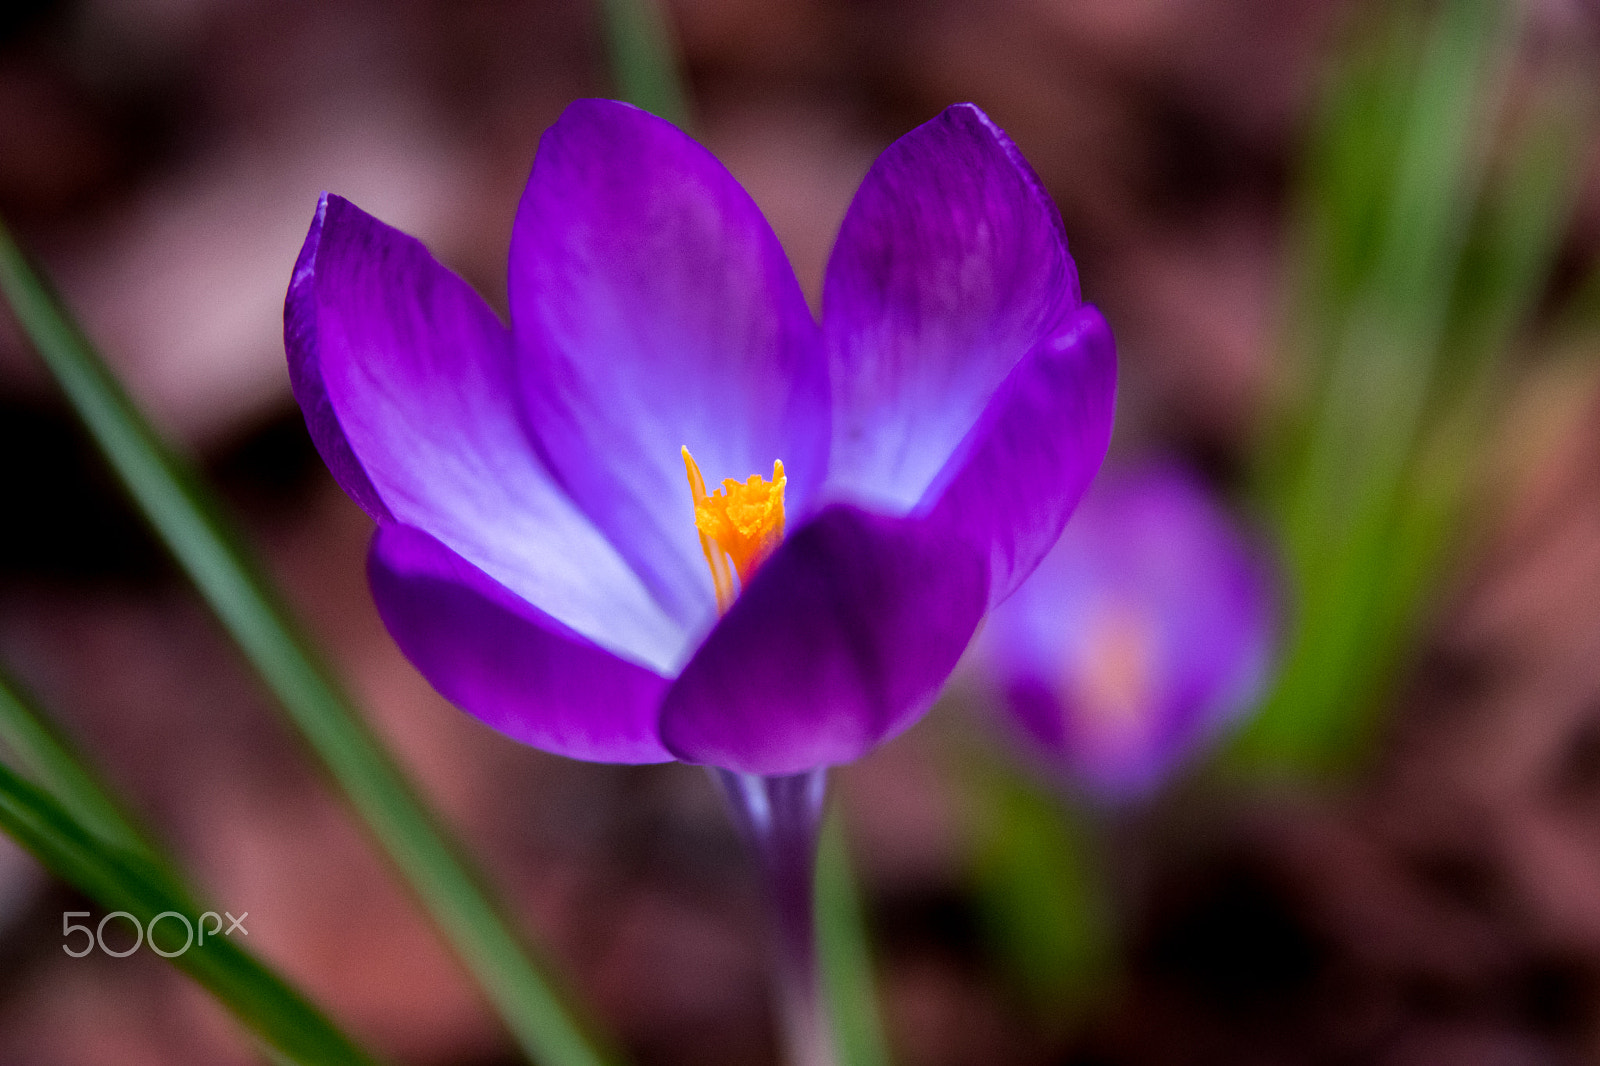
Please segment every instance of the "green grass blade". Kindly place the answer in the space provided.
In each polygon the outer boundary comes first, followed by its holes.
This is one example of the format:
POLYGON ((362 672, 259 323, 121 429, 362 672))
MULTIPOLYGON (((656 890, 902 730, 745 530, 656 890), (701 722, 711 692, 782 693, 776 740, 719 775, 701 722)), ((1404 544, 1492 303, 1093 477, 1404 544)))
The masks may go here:
MULTIPOLYGON (((196 922, 203 912, 171 875, 140 852, 96 835, 49 795, 0 762, 0 827, 57 875, 111 911, 127 911, 145 927, 156 916, 170 910, 196 922)), ((374 1066, 376 1060, 357 1046, 282 979, 226 937, 214 937, 169 960, 224 1004, 246 1027, 293 1062, 306 1066, 374 1066)), ((159 930, 168 936, 178 928, 170 919, 159 930)), ((176 952, 182 941, 169 941, 160 946, 176 952)))
POLYGON ((1375 490, 1378 495, 1399 476, 1427 403, 1429 382, 1445 327, 1463 248, 1483 173, 1472 142, 1483 130, 1484 115, 1497 112, 1502 76, 1514 40, 1508 14, 1499 0, 1449 0, 1428 39, 1409 99, 1393 101, 1404 119, 1377 251, 1366 279, 1356 290, 1335 342, 1332 375, 1322 396, 1299 490, 1289 502, 1286 522, 1292 548, 1316 557, 1329 539, 1361 521, 1360 503, 1375 490))
POLYGON ((1412 616, 1425 583, 1406 581, 1419 559, 1439 547, 1406 540, 1415 533, 1448 534, 1431 513, 1408 526, 1407 503, 1438 396, 1438 378, 1469 235, 1487 174, 1480 142, 1502 107, 1508 66, 1517 40, 1515 15, 1502 0, 1446 0, 1422 33, 1412 20, 1397 21, 1376 70, 1357 71, 1362 90, 1333 98, 1350 112, 1327 121, 1323 135, 1342 142, 1313 152, 1312 160, 1352 160, 1363 153, 1388 160, 1385 166, 1346 165, 1336 181, 1311 176, 1313 229, 1324 235, 1308 251, 1332 257, 1304 270, 1311 282, 1326 289, 1300 294, 1312 336, 1298 339, 1328 361, 1302 411, 1288 419, 1289 437, 1265 452, 1289 459, 1265 479, 1268 505, 1282 534, 1296 614, 1280 677, 1262 710, 1242 731, 1233 752, 1246 765, 1272 770, 1334 770, 1358 756, 1370 733, 1371 706, 1403 648, 1404 626, 1390 623, 1412 616), (1341 243, 1340 228, 1371 233, 1360 244, 1341 243))
POLYGON ((842 820, 836 810, 825 820, 820 839, 816 879, 817 923, 824 994, 834 1025, 841 1066, 890 1066, 890 1059, 879 1013, 865 920, 859 890, 852 872, 842 820))
POLYGON ((690 118, 687 99, 679 77, 679 62, 665 16, 656 0, 602 0, 609 55, 617 90, 623 99, 687 130, 690 118))
POLYGON ((1044 792, 1004 766, 984 768, 975 779, 978 804, 987 814, 974 869, 981 913, 1002 962, 1039 1012, 1053 1024, 1070 1024, 1114 983, 1117 955, 1116 922, 1099 848, 1085 812, 1071 808, 1061 796, 1044 792))
POLYGON ((1593 147, 1599 106, 1583 73, 1552 77, 1550 84, 1533 89, 1529 115, 1514 139, 1502 176, 1488 202, 1484 220, 1469 247, 1462 284, 1456 293, 1447 352, 1457 388, 1469 406, 1480 406, 1470 395, 1487 391, 1485 377, 1495 375, 1519 328, 1527 325, 1546 287, 1573 214, 1593 147))
MULTIPOLYGON (((77 823, 79 834, 66 839, 56 838, 53 852, 36 840, 30 850, 60 875, 72 879, 75 872, 88 880, 74 879, 75 886, 115 910, 121 906, 93 887, 117 873, 114 864, 107 864, 101 875, 85 874, 86 865, 75 855, 84 837, 94 838, 102 860, 111 848, 136 857, 143 882, 157 884, 169 898, 161 910, 176 910, 193 920, 204 911, 193 904, 177 905, 191 899, 173 862, 165 858, 126 809, 35 704, 0 671, 0 741, 39 787, 39 795, 19 800, 23 810, 34 810, 30 820, 1 822, 8 830, 20 832, 30 823, 38 833, 61 821, 37 801, 41 795, 59 806, 61 814, 77 823)), ((220 965, 238 971, 226 984, 237 994, 222 1001, 263 1039, 278 1042, 262 1049, 276 1061, 307 1066, 327 1062, 373 1061, 363 1051, 350 1058, 354 1045, 292 987, 246 952, 241 961, 237 948, 220 965), (277 1031, 279 1021, 323 1050, 298 1060, 287 1056, 299 1046, 277 1031), (240 1013, 238 998, 254 996, 260 989, 267 1002, 253 1014, 240 1013), (264 1030, 254 1014, 261 1014, 274 1026, 272 1033, 264 1030)), ((125 885, 120 900, 134 890, 125 885)))
POLYGON ((1504 384, 1505 357, 1536 312, 1572 212, 1597 112, 1587 72, 1560 65, 1523 88, 1520 107, 1505 107, 1507 72, 1518 39, 1514 14, 1496 0, 1447 0, 1428 33, 1409 21, 1400 23, 1388 51, 1353 71, 1356 86, 1336 94, 1312 162, 1330 172, 1309 174, 1307 291, 1300 294, 1299 346, 1328 361, 1306 408, 1284 421, 1301 436, 1270 452, 1280 461, 1261 486, 1284 534, 1297 617, 1281 674, 1261 714, 1246 727, 1234 753, 1255 769, 1323 772, 1350 767, 1366 751, 1387 692, 1417 633, 1448 562, 1470 536, 1467 500, 1504 384), (1484 151, 1491 123, 1518 118, 1499 155, 1484 151))
POLYGON ((0 286, 23 328, 126 488, 329 771, 490 999, 525 1052, 547 1066, 597 1066, 603 1061, 524 949, 519 936, 442 831, 438 822, 345 696, 237 534, 189 465, 167 448, 5 230, 0 225, 0 286))
POLYGON ((154 853, 132 815, 115 799, 96 774, 77 755, 68 741, 21 693, 13 681, 0 670, 0 741, 23 771, 47 789, 87 831, 118 846, 150 855, 154 853))

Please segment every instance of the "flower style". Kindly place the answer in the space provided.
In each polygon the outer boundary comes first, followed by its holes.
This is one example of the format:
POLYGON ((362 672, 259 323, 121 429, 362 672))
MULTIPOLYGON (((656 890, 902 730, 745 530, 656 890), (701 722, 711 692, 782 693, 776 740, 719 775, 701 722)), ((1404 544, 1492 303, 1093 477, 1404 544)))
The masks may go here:
POLYGON ((974 655, 1001 689, 1011 719, 1051 764, 1103 799, 1127 799, 1152 792, 1181 762, 1251 706, 1267 674, 1275 641, 1277 606, 1273 572, 1257 545, 1249 541, 1197 479, 1180 467, 1160 463, 1101 478, 1058 543, 1016 595, 991 616, 974 655))
POLYGON ((957 105, 894 143, 874 164, 849 209, 827 268, 819 327, 776 238, 749 196, 705 149, 668 123, 619 102, 577 101, 544 135, 513 227, 509 271, 510 328, 420 244, 332 194, 322 197, 286 298, 286 340, 292 383, 316 446, 341 486, 377 521, 368 568, 378 612, 403 652, 442 694, 505 735, 576 759, 637 763, 682 759, 748 775, 790 775, 849 761, 910 724, 944 681, 986 610, 1010 593, 1055 541, 1107 448, 1116 375, 1113 342, 1101 314, 1082 302, 1059 215, 1015 146, 975 106, 957 105))

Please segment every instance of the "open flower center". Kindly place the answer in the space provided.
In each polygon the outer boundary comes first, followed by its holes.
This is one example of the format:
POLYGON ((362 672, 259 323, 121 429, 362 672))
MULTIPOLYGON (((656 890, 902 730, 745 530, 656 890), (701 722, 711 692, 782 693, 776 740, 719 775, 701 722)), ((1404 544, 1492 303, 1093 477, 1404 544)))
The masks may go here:
POLYGON ((752 473, 744 483, 725 478, 722 488, 708 495, 699 467, 686 447, 681 448, 693 500, 695 522, 714 585, 719 612, 726 613, 736 593, 732 575, 737 573, 739 589, 746 586, 758 567, 770 556, 784 537, 784 496, 786 480, 782 461, 775 461, 771 481, 752 473))
POLYGON ((1080 660, 1069 681, 1076 707, 1085 720, 1084 724, 1096 734, 1120 734, 1133 729, 1147 712, 1155 681, 1156 662, 1155 629, 1146 612, 1128 603, 1115 601, 1103 605, 1091 618, 1087 639, 1080 647, 1080 660))

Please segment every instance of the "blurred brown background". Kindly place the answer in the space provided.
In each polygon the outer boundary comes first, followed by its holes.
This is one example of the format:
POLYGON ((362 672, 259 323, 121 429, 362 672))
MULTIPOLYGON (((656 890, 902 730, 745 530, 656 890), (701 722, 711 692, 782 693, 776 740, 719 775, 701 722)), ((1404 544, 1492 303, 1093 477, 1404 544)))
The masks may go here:
MULTIPOLYGON (((282 294, 320 189, 333 190, 422 239, 501 309, 509 224, 540 133, 573 97, 610 94, 597 5, 580 1, 14 0, 0 8, 0 208, 159 425, 207 465, 380 729, 477 853, 570 985, 640 1064, 774 1062, 755 890, 722 811, 698 770, 582 766, 518 747, 446 706, 398 655, 371 610, 362 570, 369 523, 320 467, 289 394, 281 344, 282 294)), ((968 881, 976 818, 953 766, 972 726, 950 709, 840 776, 877 943, 886 1021, 901 1066, 1007 1063, 1574 1063, 1600 1060, 1600 417, 1593 374, 1533 376, 1499 451, 1481 538, 1437 618, 1375 769, 1349 791, 1225 796, 1127 817, 1112 827, 1127 972, 1090 1003, 1043 1009, 1020 994, 985 940, 968 881)), ((925 0, 678 0, 668 8, 687 67, 697 131, 765 209, 814 302, 835 228, 866 166, 890 140, 953 101, 975 100, 1011 133, 1057 198, 1085 287, 1117 331, 1122 373, 1117 449, 1176 448, 1229 484, 1271 388, 1287 219, 1306 117, 1353 5, 1335 0, 925 0)), ((248 918, 249 940, 359 1035, 403 1062, 464 1066, 515 1061, 506 1038, 198 601, 132 512, 10 320, 0 315, 0 657, 33 687, 189 862, 213 899, 248 918)), ((73 959, 60 953, 60 912, 89 907, 0 842, 0 1063, 52 1066, 254 1062, 229 1019, 151 954, 73 959)), ((1555 0, 1530 5, 1535 41, 1597 33, 1592 11, 1555 0)), ((1600 243, 1600 181, 1590 179, 1565 259, 1580 263, 1600 243)))

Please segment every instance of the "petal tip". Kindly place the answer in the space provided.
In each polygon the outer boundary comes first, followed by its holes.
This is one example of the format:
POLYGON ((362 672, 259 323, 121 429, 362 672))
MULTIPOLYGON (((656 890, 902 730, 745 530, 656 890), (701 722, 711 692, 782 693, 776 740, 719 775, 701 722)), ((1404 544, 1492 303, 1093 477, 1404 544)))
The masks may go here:
POLYGON ((326 225, 326 218, 329 200, 332 194, 323 191, 319 195, 310 225, 294 266, 285 306, 286 328, 293 313, 293 304, 299 288, 311 280, 315 272, 315 261, 326 225))
POLYGON ((540 142, 554 134, 555 139, 584 135, 583 130, 634 124, 639 128, 664 127, 687 136, 679 127, 658 115, 625 101, 596 97, 587 97, 574 100, 567 105, 557 119, 545 132, 540 142))
POLYGON ((981 107, 972 102, 962 102, 948 105, 937 118, 953 122, 958 120, 974 123, 989 132, 1003 138, 1005 135, 998 125, 993 121, 981 107))

